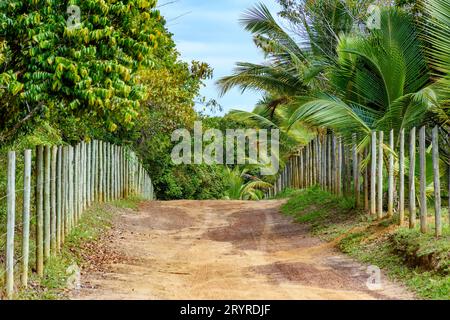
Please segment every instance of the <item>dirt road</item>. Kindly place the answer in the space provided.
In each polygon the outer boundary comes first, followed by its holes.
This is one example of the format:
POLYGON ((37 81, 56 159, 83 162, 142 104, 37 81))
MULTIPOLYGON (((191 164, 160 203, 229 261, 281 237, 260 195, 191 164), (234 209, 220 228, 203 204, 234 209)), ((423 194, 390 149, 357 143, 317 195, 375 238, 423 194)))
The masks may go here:
POLYGON ((357 263, 334 250, 330 245, 308 235, 307 227, 293 222, 279 213, 280 201, 243 202, 237 201, 178 201, 162 202, 156 201, 141 204, 138 212, 128 212, 117 218, 115 235, 109 246, 127 258, 122 262, 111 265, 108 272, 95 272, 83 276, 82 289, 74 294, 73 299, 398 299, 413 298, 404 289, 388 281, 382 276, 383 290, 371 291, 366 287, 367 267, 357 263))

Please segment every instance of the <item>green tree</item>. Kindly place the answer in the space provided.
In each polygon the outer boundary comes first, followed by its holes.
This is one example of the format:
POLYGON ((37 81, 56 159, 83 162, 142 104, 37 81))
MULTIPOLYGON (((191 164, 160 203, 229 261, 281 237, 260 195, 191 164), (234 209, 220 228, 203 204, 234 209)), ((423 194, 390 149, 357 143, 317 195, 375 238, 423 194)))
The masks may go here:
POLYGON ((157 0, 120 0, 116 1, 94 0, 77 0, 71 1, 49 0, 11 0, 0 2, 0 94, 7 101, 0 106, 3 116, 0 125, 0 131, 5 131, 18 121, 30 115, 58 122, 70 118, 75 124, 84 123, 100 122, 99 127, 106 127, 113 132, 120 126, 130 128, 134 125, 139 113, 140 102, 145 94, 145 87, 138 82, 137 71, 143 68, 153 67, 161 53, 173 48, 174 44, 164 26, 164 20, 155 8, 157 0), (77 5, 80 9, 81 19, 78 27, 67 27, 71 17, 67 12, 69 5, 77 5))

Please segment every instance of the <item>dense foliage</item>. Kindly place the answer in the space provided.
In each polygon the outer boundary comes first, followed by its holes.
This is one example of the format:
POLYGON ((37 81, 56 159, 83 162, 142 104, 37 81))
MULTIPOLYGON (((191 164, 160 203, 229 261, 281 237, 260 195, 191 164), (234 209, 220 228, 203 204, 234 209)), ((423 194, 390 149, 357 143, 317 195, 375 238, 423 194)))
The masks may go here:
POLYGON ((23 134, 34 136, 38 127, 52 127, 66 143, 96 138, 120 144, 130 145, 136 148, 154 179, 157 192, 163 198, 202 198, 221 197, 221 167, 211 171, 203 168, 173 166, 169 157, 172 146, 170 135, 175 128, 191 128, 198 116, 194 109, 194 102, 198 97, 203 80, 211 77, 212 71, 208 65, 200 62, 187 63, 180 60, 172 36, 165 26, 165 20, 156 8, 156 0, 121 0, 117 1, 95 0, 63 1, 49 0, 13 0, 0 2, 0 94, 1 98, 0 141, 10 144, 22 139, 23 134), (76 16, 77 12, 70 5, 78 5, 80 20, 76 16))
MULTIPOLYGON (((413 126, 440 125, 440 145, 443 164, 449 164, 449 146, 448 135, 450 128, 448 102, 450 98, 449 74, 448 33, 450 29, 448 0, 409 1, 378 1, 379 25, 370 26, 370 1, 350 1, 328 0, 313 1, 299 0, 278 0, 282 8, 278 17, 274 16, 265 5, 259 4, 248 10, 241 20, 243 27, 253 34, 255 44, 265 55, 265 61, 259 64, 239 62, 233 74, 218 81, 224 93, 234 87, 262 91, 266 97, 252 112, 232 111, 234 118, 243 120, 251 119, 260 127, 279 127, 287 137, 302 127, 308 127, 314 132, 335 131, 350 143, 355 133, 361 148, 367 145, 372 130, 395 131, 396 137, 403 128, 408 133, 413 126), (279 24, 279 18, 288 23, 279 24)), ((300 144, 293 148, 283 150, 285 158, 296 152, 300 144)), ((443 174, 449 167, 443 165, 443 174)))

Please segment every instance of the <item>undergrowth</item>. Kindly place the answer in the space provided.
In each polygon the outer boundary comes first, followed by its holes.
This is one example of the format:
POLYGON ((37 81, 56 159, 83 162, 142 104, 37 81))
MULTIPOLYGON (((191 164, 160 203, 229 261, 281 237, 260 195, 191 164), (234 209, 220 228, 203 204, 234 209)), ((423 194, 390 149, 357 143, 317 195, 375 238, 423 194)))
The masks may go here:
POLYGON ((308 189, 299 191, 289 191, 290 199, 282 207, 282 212, 293 217, 298 223, 308 223, 311 227, 311 233, 323 239, 335 242, 336 246, 343 252, 362 262, 375 265, 385 270, 390 278, 400 281, 414 291, 418 297, 426 299, 450 299, 450 231, 445 217, 443 236, 436 240, 432 232, 423 235, 418 228, 412 229, 405 227, 399 227, 396 217, 377 221, 363 211, 355 209, 353 199, 335 196, 316 187, 308 189))
MULTIPOLYGON (((66 299, 70 290, 68 287, 68 283, 69 278, 72 274, 71 267, 79 268, 89 263, 85 257, 84 252, 90 243, 95 243, 101 239, 101 236, 107 233, 111 229, 114 215, 118 212, 116 208, 126 208, 135 210, 142 199, 136 197, 124 200, 119 200, 107 205, 95 205, 86 211, 83 215, 78 224, 66 238, 60 254, 51 257, 46 263, 45 271, 43 277, 39 278, 34 272, 30 274, 29 285, 26 289, 19 287, 15 299, 36 300, 45 300, 66 299)), ((18 278, 16 283, 20 283, 18 278)))

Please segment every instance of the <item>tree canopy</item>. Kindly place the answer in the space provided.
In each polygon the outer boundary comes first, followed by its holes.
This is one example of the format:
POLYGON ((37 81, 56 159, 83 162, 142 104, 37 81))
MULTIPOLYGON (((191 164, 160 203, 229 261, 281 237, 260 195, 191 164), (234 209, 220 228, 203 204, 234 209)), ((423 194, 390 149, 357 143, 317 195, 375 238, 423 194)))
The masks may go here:
POLYGON ((12 0, 0 2, 0 95, 4 98, 4 102, 0 107, 6 116, 0 121, 0 129, 4 129, 32 112, 40 114, 44 118, 53 118, 64 119, 72 116, 76 121, 97 119, 111 131, 115 131, 118 126, 132 127, 139 114, 140 103, 146 95, 145 84, 139 81, 138 71, 144 68, 152 68, 165 63, 165 59, 174 59, 173 55, 167 54, 175 48, 171 36, 165 28, 165 22, 156 8, 156 0, 128 0, 116 1, 94 0, 71 1, 47 0, 12 0), (72 15, 77 13, 68 12, 68 5, 77 5, 80 10, 79 25, 71 26, 72 15))

